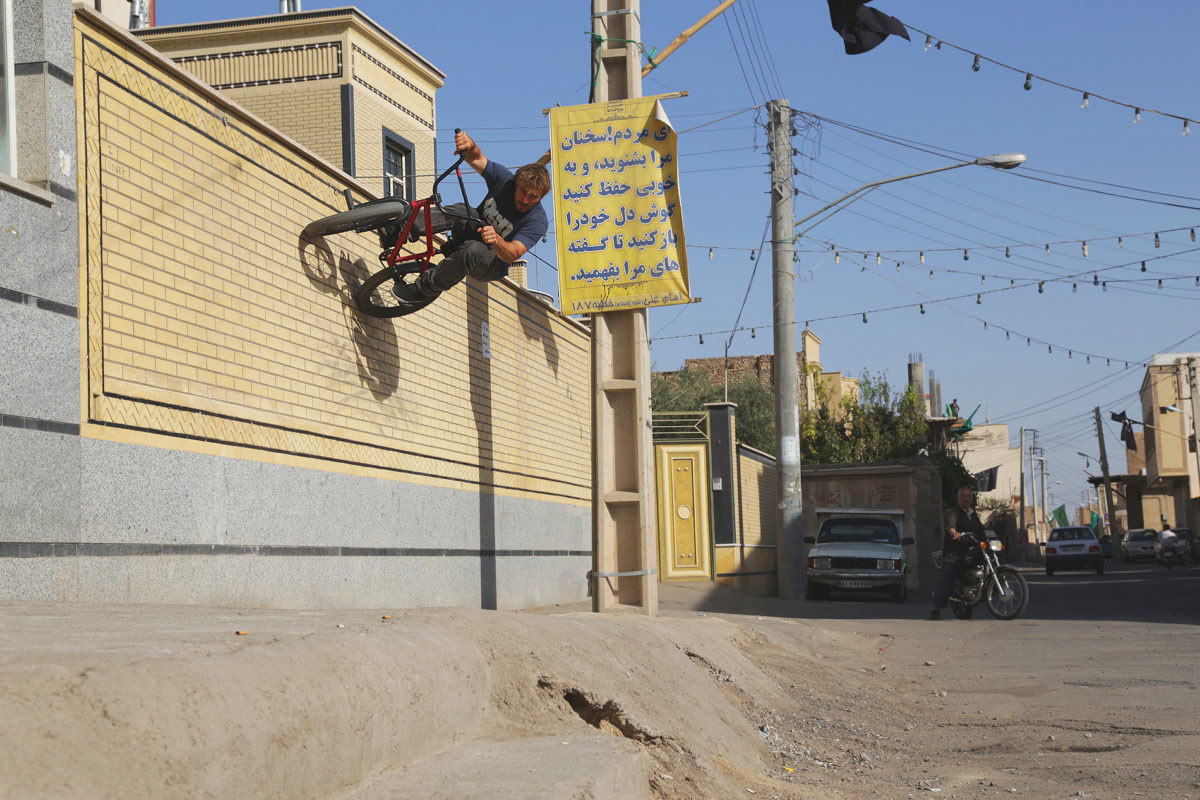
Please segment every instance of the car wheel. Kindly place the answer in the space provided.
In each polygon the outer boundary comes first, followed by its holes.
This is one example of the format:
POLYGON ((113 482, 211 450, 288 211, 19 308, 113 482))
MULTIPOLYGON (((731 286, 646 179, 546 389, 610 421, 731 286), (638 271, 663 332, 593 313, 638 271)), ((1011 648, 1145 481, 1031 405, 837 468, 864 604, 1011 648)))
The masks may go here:
POLYGON ((805 596, 807 600, 829 600, 830 588, 826 585, 810 581, 806 584, 805 591, 805 596))

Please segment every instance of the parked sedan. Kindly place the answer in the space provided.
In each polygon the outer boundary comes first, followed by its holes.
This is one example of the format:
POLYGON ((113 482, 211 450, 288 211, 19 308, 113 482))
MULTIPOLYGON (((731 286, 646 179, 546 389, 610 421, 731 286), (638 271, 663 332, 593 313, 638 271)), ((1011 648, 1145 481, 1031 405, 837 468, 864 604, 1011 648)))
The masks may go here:
POLYGON ((831 589, 864 590, 887 590, 894 602, 905 602, 907 590, 907 563, 903 547, 915 543, 911 537, 901 538, 895 522, 887 519, 863 517, 843 517, 824 520, 816 537, 803 537, 810 546, 805 574, 805 595, 810 600, 827 599, 831 589))
POLYGON ((1045 573, 1052 576, 1057 570, 1073 570, 1084 569, 1093 570, 1098 574, 1104 574, 1104 559, 1100 544, 1090 527, 1073 527, 1055 528, 1050 533, 1045 548, 1045 573))
POLYGON ((1122 557, 1127 564, 1139 559, 1154 559, 1158 533, 1155 529, 1144 528, 1130 530, 1124 538, 1121 545, 1122 557))

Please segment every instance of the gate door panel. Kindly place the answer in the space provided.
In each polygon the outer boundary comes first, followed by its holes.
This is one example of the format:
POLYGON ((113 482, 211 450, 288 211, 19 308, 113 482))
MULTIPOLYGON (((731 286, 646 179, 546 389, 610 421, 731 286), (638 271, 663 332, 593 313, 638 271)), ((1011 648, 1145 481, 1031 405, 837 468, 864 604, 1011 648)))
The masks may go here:
POLYGON ((661 580, 711 580, 711 535, 709 523, 707 445, 700 443, 655 445, 656 460, 659 551, 659 572, 661 580))

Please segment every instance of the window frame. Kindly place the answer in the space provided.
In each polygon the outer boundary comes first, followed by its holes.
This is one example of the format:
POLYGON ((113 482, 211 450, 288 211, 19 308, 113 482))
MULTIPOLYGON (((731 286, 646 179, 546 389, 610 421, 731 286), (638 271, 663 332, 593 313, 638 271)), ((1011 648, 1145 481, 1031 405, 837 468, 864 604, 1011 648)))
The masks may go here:
POLYGON ((15 79, 15 50, 13 34, 13 0, 0 0, 0 83, 3 89, 3 102, 0 102, 0 123, 7 138, 7 146, 0 154, 0 173, 16 177, 18 168, 17 159, 17 141, 15 96, 16 92, 15 79))
POLYGON ((383 196, 388 197, 398 196, 410 201, 416 199, 415 161, 415 144, 385 127, 383 131, 382 171, 383 177, 383 196), (389 171, 390 156, 392 151, 398 151, 402 155, 404 171, 403 175, 397 176, 389 171), (403 183, 403 192, 394 192, 395 185, 403 183))

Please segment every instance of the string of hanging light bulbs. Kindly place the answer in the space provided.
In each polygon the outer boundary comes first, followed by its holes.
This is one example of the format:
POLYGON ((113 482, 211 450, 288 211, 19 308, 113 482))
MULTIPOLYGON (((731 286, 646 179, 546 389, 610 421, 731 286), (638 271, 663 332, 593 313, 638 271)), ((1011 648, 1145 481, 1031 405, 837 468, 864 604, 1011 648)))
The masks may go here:
POLYGON ((1167 112, 1101 95, 1092 91, 1072 86, 1002 62, 935 36, 911 25, 906 25, 909 29, 925 36, 924 51, 927 52, 931 49, 940 50, 945 46, 973 57, 971 69, 976 72, 981 71, 981 62, 987 62, 1020 75, 1024 75, 1023 89, 1027 91, 1031 91, 1036 81, 1059 87, 1080 95, 1082 109, 1087 109, 1093 99, 1133 110, 1133 124, 1141 124, 1143 114, 1154 114, 1183 122, 1181 134, 1187 137, 1191 132, 1191 121, 1197 118, 1167 112))

